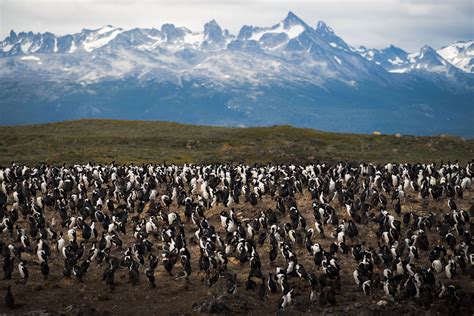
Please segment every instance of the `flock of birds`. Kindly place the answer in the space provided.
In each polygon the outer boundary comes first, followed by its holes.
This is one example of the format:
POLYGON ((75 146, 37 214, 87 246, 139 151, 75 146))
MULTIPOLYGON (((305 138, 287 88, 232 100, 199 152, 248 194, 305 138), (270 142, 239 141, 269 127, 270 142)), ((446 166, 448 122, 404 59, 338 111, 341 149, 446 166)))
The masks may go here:
MULTIPOLYGON (((224 284, 228 296, 240 291, 254 292, 262 300, 269 295, 281 295, 277 308, 284 309, 291 305, 296 292, 307 291, 309 301, 323 306, 336 304, 336 297, 341 291, 341 277, 346 273, 364 295, 370 296, 376 292, 396 300, 414 300, 427 307, 437 300, 443 300, 455 311, 463 304, 463 292, 451 282, 458 278, 473 278, 474 251, 472 242, 474 207, 470 201, 470 209, 458 208, 459 201, 469 199, 474 170, 474 160, 463 166, 456 162, 436 164, 401 164, 389 163, 384 165, 339 163, 334 165, 319 163, 304 165, 142 165, 93 164, 55 167, 43 164, 33 167, 13 163, 8 167, 0 168, 0 249, 3 265, 3 280, 18 278, 17 286, 27 285, 30 273, 41 273, 45 281, 52 274, 85 282, 91 281, 90 269, 101 269, 102 281, 113 289, 118 271, 127 271, 129 284, 137 285, 145 275, 150 288, 157 287, 156 270, 165 269, 166 277, 181 281, 186 289, 193 273, 202 274, 202 286, 212 287, 218 283, 224 284), (409 200, 426 201, 439 205, 439 209, 426 210, 423 215, 406 207, 409 200), (354 270, 341 269, 341 259, 352 263, 354 270), (302 197, 311 200, 311 207, 300 208, 302 197), (61 262, 62 270, 49 268, 55 260, 61 262), (199 271, 193 271, 193 259, 198 261, 199 271), (243 283, 238 281, 237 273, 244 273, 243 283), (374 239, 367 238, 372 231, 374 239)), ((4 301, 7 307, 14 307, 14 298, 9 285, 4 301)))

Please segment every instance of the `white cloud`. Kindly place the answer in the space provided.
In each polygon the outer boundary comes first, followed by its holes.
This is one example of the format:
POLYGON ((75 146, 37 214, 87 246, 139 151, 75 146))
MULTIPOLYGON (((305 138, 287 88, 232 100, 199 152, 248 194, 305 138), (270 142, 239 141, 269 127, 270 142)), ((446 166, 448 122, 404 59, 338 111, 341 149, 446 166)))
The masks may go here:
POLYGON ((418 50, 425 43, 437 48, 456 40, 474 39, 474 6, 472 0, 454 0, 449 1, 433 0, 298 0, 294 1, 266 0, 248 1, 202 0, 167 0, 161 1, 143 0, 139 1, 125 0, 0 0, 0 37, 5 38, 10 30, 42 32, 49 31, 59 35, 79 31, 83 28, 94 28, 109 24, 125 28, 142 27, 159 27, 164 23, 172 23, 195 30, 201 30, 204 23, 215 18, 221 26, 236 34, 242 25, 246 24, 263 26, 272 25, 284 18, 290 9, 313 27, 318 20, 323 20, 351 45, 362 45, 379 48, 394 44, 410 51, 418 50))

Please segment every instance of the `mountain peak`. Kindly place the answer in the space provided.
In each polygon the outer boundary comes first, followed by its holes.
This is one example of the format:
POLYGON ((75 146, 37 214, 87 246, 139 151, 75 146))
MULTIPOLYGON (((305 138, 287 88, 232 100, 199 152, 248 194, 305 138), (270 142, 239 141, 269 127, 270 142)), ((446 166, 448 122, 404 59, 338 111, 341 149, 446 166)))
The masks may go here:
POLYGON ((394 54, 399 55, 405 55, 405 57, 408 53, 402 49, 392 44, 387 47, 381 50, 382 52, 394 54))
POLYGON ((302 19, 297 16, 291 11, 289 11, 285 19, 282 21, 285 27, 288 27, 292 25, 298 25, 306 26, 306 24, 302 19))
POLYGON ((295 20, 299 20, 301 19, 297 16, 291 11, 289 11, 285 19, 283 20, 286 21, 295 20))
POLYGON ((430 57, 436 57, 438 60, 438 57, 440 57, 436 51, 430 46, 428 45, 424 45, 420 50, 419 58, 421 59, 425 58, 429 56, 430 57))
POLYGON ((445 71, 448 66, 448 62, 441 57, 433 48, 425 44, 420 50, 420 52, 416 60, 416 65, 412 66, 417 69, 420 68, 428 69, 435 72, 445 71))
POLYGON ((434 49, 430 46, 428 45, 424 45, 423 47, 422 45, 421 52, 429 52, 433 51, 434 53, 434 49))
POLYGON ((456 41, 449 45, 443 47, 436 52, 446 60, 458 68, 466 72, 470 73, 474 73, 474 41, 471 40, 467 41, 456 41))
POLYGON ((165 34, 167 34, 171 32, 175 32, 176 28, 177 29, 175 25, 170 23, 166 23, 162 25, 160 31, 165 34))
POLYGON ((225 40, 222 29, 221 28, 215 20, 213 19, 205 24, 204 27, 204 37, 205 41, 211 42, 218 43, 224 42, 225 40))
POLYGON ((332 28, 328 26, 327 25, 324 21, 318 21, 317 25, 316 30, 317 31, 324 34, 334 34, 334 32, 332 28))
POLYGON ((181 38, 183 37, 185 32, 183 28, 178 28, 173 24, 166 23, 161 26, 161 34, 162 38, 166 39, 167 42, 175 42, 181 38))
POLYGON ((9 35, 10 40, 16 40, 17 36, 17 35, 13 29, 9 32, 11 33, 9 35))
POLYGON ((206 23, 204 27, 209 26, 211 26, 216 27, 214 26, 220 27, 218 23, 217 23, 215 19, 214 19, 210 20, 210 21, 206 23))

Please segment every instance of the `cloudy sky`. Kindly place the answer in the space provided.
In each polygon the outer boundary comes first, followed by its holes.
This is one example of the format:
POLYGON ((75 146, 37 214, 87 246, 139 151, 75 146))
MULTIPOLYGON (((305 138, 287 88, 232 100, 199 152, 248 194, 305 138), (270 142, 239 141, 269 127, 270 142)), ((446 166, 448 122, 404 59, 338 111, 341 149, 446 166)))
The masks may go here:
POLYGON ((273 0, 144 0, 0 0, 0 35, 2 39, 7 36, 10 30, 42 32, 49 31, 59 35, 78 32, 83 28, 95 28, 109 24, 127 29, 135 27, 159 27, 164 23, 173 23, 179 26, 185 26, 195 31, 201 31, 205 22, 213 19, 236 35, 243 24, 251 25, 266 26, 275 24, 284 18, 290 10, 314 27, 318 20, 323 20, 334 29, 336 33, 353 46, 364 45, 369 47, 382 48, 390 44, 399 46, 409 51, 416 51, 425 44, 438 48, 456 40, 467 40, 474 39, 474 0, 289 0, 285 1, 273 0))

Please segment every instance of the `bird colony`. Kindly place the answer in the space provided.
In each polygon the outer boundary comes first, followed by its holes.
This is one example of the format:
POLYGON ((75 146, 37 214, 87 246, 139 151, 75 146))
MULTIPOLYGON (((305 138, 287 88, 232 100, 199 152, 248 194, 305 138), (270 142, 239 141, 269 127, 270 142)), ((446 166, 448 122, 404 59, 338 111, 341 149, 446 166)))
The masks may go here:
POLYGON ((235 296, 255 303, 251 311, 320 311, 345 305, 345 311, 372 306, 394 309, 411 304, 419 308, 472 313, 474 254, 472 242, 474 207, 471 185, 474 174, 474 160, 464 165, 459 163, 405 164, 389 163, 384 165, 317 162, 305 165, 227 165, 136 165, 98 164, 51 166, 43 164, 32 167, 14 163, 0 169, 0 252, 3 270, 1 285, 5 302, 0 311, 9 308, 30 311, 41 305, 30 293, 41 293, 44 305, 53 296, 71 288, 77 289, 78 297, 93 305, 106 295, 105 309, 119 303, 115 293, 120 293, 120 300, 149 300, 142 307, 160 306, 161 311, 237 312, 229 302, 235 296), (214 300, 203 304, 188 301, 188 297, 214 300))

